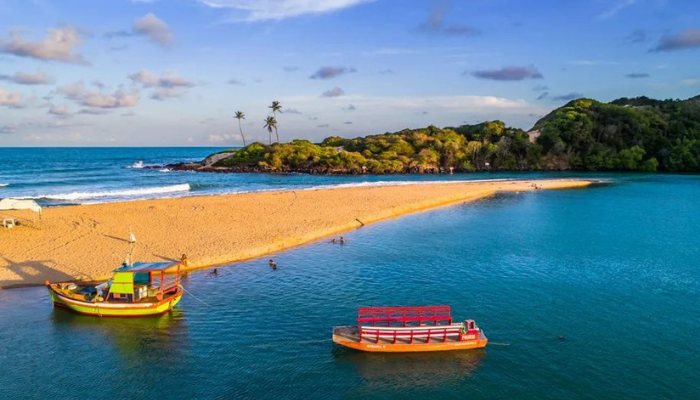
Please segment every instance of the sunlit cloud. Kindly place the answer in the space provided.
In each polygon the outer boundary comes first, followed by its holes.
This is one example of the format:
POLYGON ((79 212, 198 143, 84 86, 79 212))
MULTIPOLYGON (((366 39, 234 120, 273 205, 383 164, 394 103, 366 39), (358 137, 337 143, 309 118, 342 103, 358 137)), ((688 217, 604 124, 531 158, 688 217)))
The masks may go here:
POLYGON ((67 26, 62 28, 49 28, 47 35, 42 41, 37 42, 26 40, 23 36, 22 30, 13 30, 10 34, 10 38, 0 41, 0 52, 21 57, 33 58, 46 61, 56 61, 79 64, 87 64, 83 56, 75 52, 74 48, 82 44, 82 39, 78 30, 71 26, 67 26))
POLYGON ((365 3, 373 2, 375 0, 199 0, 201 3, 213 8, 226 9, 231 9, 238 13, 229 19, 232 22, 253 22, 275 20, 280 20, 308 15, 317 15, 329 13, 356 6, 365 3))

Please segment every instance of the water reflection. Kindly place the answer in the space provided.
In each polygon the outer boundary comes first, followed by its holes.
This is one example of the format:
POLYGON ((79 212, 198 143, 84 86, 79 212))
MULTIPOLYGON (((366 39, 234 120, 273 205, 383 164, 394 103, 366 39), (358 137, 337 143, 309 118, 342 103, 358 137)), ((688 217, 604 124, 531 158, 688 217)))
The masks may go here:
POLYGON ((182 357, 183 346, 187 343, 188 333, 183 311, 179 309, 175 309, 168 313, 159 316, 136 318, 99 318, 81 315, 61 308, 54 308, 52 315, 53 322, 63 330, 69 331, 74 338, 82 340, 87 339, 93 345, 104 344, 111 345, 123 360, 136 365, 152 360, 160 362, 167 361, 175 362, 182 357))
POLYGON ((438 386, 453 382, 459 381, 472 376, 482 363, 486 355, 485 350, 456 351, 446 352, 408 353, 393 354, 387 353, 365 353, 337 347, 333 350, 333 355, 337 362, 353 365, 357 370, 359 374, 366 382, 368 389, 407 388, 438 386))

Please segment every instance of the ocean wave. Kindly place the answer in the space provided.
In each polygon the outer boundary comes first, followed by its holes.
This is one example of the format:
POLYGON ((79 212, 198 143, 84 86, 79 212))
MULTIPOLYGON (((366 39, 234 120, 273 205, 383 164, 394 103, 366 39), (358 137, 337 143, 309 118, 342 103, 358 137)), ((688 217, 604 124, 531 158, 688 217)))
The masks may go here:
POLYGON ((0 187, 5 187, 9 186, 9 183, 0 183, 0 187))
POLYGON ((191 189, 189 184, 182 184, 167 186, 136 189, 109 191, 95 192, 75 192, 63 194, 44 195, 28 197, 23 197, 26 199, 40 199, 55 200, 72 201, 90 199, 109 197, 133 197, 189 191, 191 189))
POLYGON ((161 164, 146 164, 141 160, 135 162, 131 165, 126 166, 123 168, 130 169, 140 169, 151 168, 159 166, 161 164))

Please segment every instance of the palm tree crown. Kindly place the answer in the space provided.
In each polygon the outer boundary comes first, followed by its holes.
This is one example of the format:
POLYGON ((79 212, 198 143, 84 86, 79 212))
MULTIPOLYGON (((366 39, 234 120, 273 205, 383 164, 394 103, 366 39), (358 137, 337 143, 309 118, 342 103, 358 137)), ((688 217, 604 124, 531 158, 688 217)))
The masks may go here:
POLYGON ((269 139, 271 145, 271 139, 271 134, 274 128, 276 131, 277 122, 276 118, 273 116, 269 116, 265 119, 265 123, 264 128, 268 129, 269 135, 269 139))
POLYGON ((279 101, 273 101, 271 105, 271 106, 267 107, 270 108, 272 110, 274 118, 275 116, 276 118, 276 112, 278 112, 282 113, 281 109, 282 107, 279 101))

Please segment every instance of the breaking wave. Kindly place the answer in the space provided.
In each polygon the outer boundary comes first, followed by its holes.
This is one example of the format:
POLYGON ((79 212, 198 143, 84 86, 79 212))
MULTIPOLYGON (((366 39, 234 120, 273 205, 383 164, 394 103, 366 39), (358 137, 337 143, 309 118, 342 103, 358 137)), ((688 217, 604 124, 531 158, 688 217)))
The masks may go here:
POLYGON ((169 186, 145 188, 139 189, 119 190, 113 191, 91 192, 75 192, 63 194, 44 195, 38 196, 24 197, 28 199, 39 199, 56 200, 71 201, 110 197, 110 198, 125 197, 136 197, 150 195, 178 192, 190 191, 191 188, 189 184, 178 184, 169 186))

